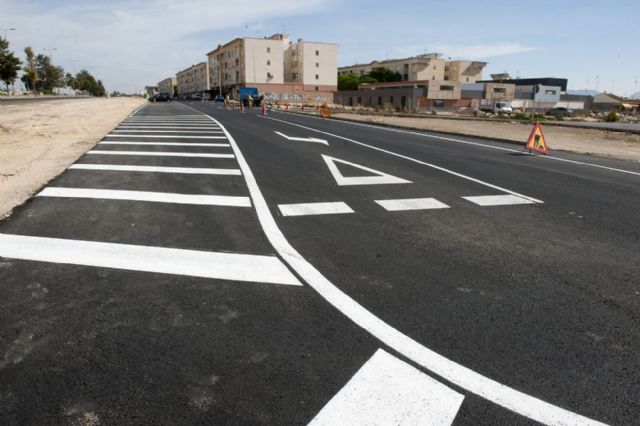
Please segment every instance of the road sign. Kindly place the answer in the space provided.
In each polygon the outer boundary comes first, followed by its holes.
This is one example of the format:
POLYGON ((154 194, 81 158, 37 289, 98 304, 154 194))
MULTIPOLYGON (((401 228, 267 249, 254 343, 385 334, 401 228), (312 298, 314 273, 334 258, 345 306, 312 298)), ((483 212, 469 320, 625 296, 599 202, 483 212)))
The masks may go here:
POLYGON ((540 123, 536 122, 529 137, 525 146, 529 151, 535 151, 547 155, 548 153, 548 149, 547 144, 542 131, 540 123))

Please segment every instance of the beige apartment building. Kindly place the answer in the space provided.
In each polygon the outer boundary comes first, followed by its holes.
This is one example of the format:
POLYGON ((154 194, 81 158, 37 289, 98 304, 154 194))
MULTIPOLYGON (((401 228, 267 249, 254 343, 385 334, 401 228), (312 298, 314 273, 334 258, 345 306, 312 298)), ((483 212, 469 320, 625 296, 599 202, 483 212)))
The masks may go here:
POLYGON ((216 93, 230 94, 233 98, 238 97, 240 87, 255 87, 266 99, 281 100, 305 100, 312 101, 331 100, 337 88, 337 65, 338 45, 331 43, 316 43, 299 40, 294 43, 284 34, 276 34, 267 38, 238 38, 218 47, 207 54, 211 86, 216 93))
POLYGON ((158 90, 161 93, 167 93, 173 96, 174 92, 174 87, 178 86, 177 85, 176 77, 170 77, 161 81, 157 84, 158 90))
POLYGON ((196 93, 200 93, 210 90, 210 85, 209 66, 207 62, 201 62, 181 71, 176 74, 176 83, 179 95, 182 96, 187 96, 196 93))
POLYGON ((454 61, 442 59, 441 54, 435 53, 430 53, 402 59, 396 59, 380 61, 375 60, 368 64, 361 64, 338 68, 339 74, 352 74, 363 75, 370 72, 374 68, 384 67, 398 73, 402 76, 402 81, 438 81, 445 80, 458 81, 464 83, 474 83, 482 79, 482 72, 487 62, 454 60, 454 61))

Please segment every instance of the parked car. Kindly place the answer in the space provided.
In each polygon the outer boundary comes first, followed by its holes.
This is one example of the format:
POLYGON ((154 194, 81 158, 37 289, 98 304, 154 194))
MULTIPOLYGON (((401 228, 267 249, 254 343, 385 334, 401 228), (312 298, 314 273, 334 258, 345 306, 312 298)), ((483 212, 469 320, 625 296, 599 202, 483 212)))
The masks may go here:
POLYGON ((167 93, 160 93, 150 96, 148 100, 151 102, 170 102, 171 98, 169 94, 167 93))
POLYGON ((569 117, 573 115, 573 111, 567 108, 563 107, 555 107, 546 112, 546 115, 550 116, 559 117, 569 117))
POLYGON ((214 101, 217 102, 224 102, 225 97, 221 95, 217 95, 216 97, 215 95, 214 101))

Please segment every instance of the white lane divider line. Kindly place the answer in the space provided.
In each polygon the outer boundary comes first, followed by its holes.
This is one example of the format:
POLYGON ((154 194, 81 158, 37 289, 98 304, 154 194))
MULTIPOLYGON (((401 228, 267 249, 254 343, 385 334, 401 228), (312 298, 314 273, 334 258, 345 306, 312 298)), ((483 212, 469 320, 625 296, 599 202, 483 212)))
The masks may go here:
POLYGON ((76 198, 103 199, 154 202, 180 204, 219 206, 240 207, 251 207, 251 201, 249 197, 237 196, 187 194, 156 192, 83 188, 53 187, 47 187, 37 194, 38 197, 53 197, 76 198))
POLYGON ((510 205, 529 204, 533 204, 534 202, 528 199, 512 195, 493 195, 489 196, 471 196, 461 197, 464 199, 480 206, 487 206, 510 205))
POLYGON ((375 353, 309 423, 310 426, 359 425, 448 425, 452 424, 464 399, 463 395, 442 384, 408 364, 379 348, 375 353))
POLYGON ((134 135, 126 134, 109 134, 104 137, 131 138, 149 138, 151 139, 155 138, 176 139, 225 139, 225 136, 203 136, 195 135, 191 136, 187 135, 166 135, 144 134, 138 134, 134 135))
POLYGON ((242 172, 238 169, 202 168, 173 167, 151 166, 116 165, 101 164, 73 164, 68 169, 81 170, 116 171, 139 172, 173 173, 182 174, 194 174, 217 175, 233 175, 240 176, 242 172))
POLYGON ((374 169, 350 162, 322 154, 322 156, 338 186, 361 185, 396 184, 412 183, 411 181, 394 176, 374 169), (376 176, 361 176, 345 177, 339 170, 335 163, 339 163, 344 164, 366 171, 375 175, 376 176))
POLYGON ((419 164, 427 166, 461 178, 473 182, 510 194, 531 200, 536 203, 544 203, 542 201, 490 183, 438 166, 418 159, 381 148, 338 135, 295 123, 270 117, 259 116, 259 117, 270 120, 283 123, 313 131, 343 140, 381 152, 419 164))
POLYGON ((183 129, 179 130, 148 130, 126 129, 119 129, 111 131, 114 133, 146 133, 144 134, 153 133, 181 133, 212 134, 218 134, 223 132, 219 130, 187 130, 183 129))
POLYGON ((132 145, 171 146, 190 146, 213 147, 230 147, 229 143, 201 143, 161 142, 152 142, 130 141, 104 141, 99 143, 99 145, 132 145))
POLYGON ((144 156, 155 156, 178 157, 191 157, 198 158, 196 157, 209 158, 234 158, 233 154, 204 153, 173 152, 164 152, 142 151, 123 151, 91 150, 85 154, 98 155, 121 155, 144 156))
MULTIPOLYGON (((300 254, 288 241, 278 226, 250 168, 234 139, 219 121, 212 117, 207 116, 224 130, 236 155, 238 163, 243 173, 261 225, 269 241, 284 261, 310 286, 323 298, 359 326, 400 354, 433 373, 462 388, 500 406, 541 423, 551 425, 593 425, 604 426, 605 424, 562 408, 495 381, 449 359, 430 349, 386 323, 338 288, 300 254)), ((473 181, 477 180, 454 172, 446 171, 473 181)), ((412 161, 422 164, 430 165, 408 157, 412 161)), ((510 193, 514 192, 499 187, 497 189, 510 193)), ((399 154, 388 152, 392 155, 405 157, 399 154)), ((494 185, 483 182, 487 187, 494 185)), ((282 120, 277 120, 285 123, 293 124, 282 120)))
POLYGON ((26 236, 18 235, 0 234, 0 257, 25 260, 99 267, 189 276, 236 281, 301 286, 300 282, 278 258, 273 256, 201 251, 133 245, 26 236))
POLYGON ((345 202, 317 202, 315 203, 283 204, 279 204, 278 207, 283 216, 321 215, 334 214, 340 214, 355 213, 345 202))
POLYGON ((415 198, 413 199, 397 199, 375 200, 374 201, 388 211, 424 210, 431 209, 443 209, 451 207, 433 198, 415 198))

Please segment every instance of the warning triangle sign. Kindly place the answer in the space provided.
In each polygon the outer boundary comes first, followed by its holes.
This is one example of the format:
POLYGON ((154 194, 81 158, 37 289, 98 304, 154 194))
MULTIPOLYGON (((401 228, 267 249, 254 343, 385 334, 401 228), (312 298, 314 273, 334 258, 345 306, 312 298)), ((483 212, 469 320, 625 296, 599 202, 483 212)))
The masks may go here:
POLYGON ((548 153, 548 147, 539 122, 536 122, 529 137, 525 146, 525 148, 531 151, 535 151, 547 155, 548 153))
POLYGON ((358 185, 392 184, 408 183, 412 183, 411 181, 404 179, 373 169, 357 164, 325 155, 322 156, 336 182, 339 186, 358 185), (341 173, 336 164, 339 163, 346 165, 368 172, 368 175, 364 176, 352 176, 346 177, 341 173))

